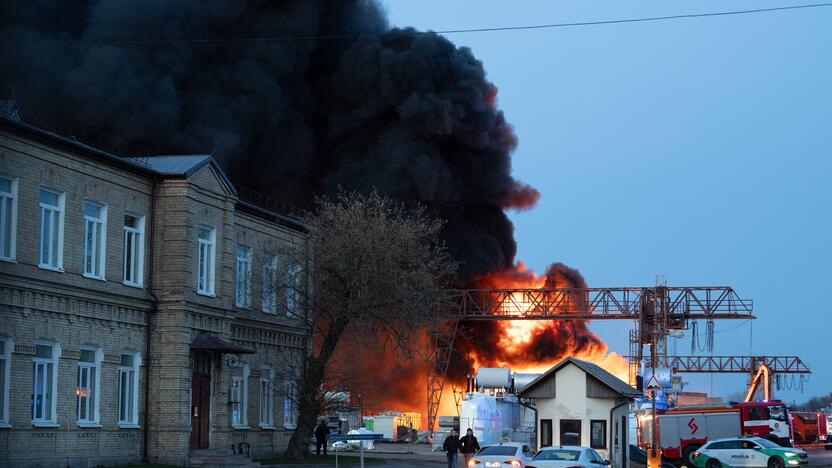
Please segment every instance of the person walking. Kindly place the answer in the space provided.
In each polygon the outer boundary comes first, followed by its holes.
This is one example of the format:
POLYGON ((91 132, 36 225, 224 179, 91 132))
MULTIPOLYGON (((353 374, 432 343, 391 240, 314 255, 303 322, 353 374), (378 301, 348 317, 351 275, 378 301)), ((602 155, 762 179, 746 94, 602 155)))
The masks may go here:
POLYGON ((465 436, 459 439, 459 450, 463 455, 465 463, 466 468, 470 459, 481 449, 477 439, 473 434, 472 428, 468 428, 465 436))
POLYGON ((449 436, 444 440, 443 445, 443 449, 446 453, 447 456, 448 468, 456 468, 456 463, 458 455, 459 445, 459 438, 456 430, 452 430, 449 436))
POLYGON ((316 447, 316 454, 319 455, 321 454, 321 447, 323 447, 324 455, 327 455, 327 442, 326 437, 331 432, 324 419, 320 419, 318 424, 315 429, 316 447))

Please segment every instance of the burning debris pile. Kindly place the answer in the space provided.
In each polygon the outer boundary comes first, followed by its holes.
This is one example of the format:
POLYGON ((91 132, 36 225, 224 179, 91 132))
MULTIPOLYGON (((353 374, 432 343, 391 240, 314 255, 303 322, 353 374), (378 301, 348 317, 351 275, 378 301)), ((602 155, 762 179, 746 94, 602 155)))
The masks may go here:
MULTIPOLYGON (((46 2, 11 2, 0 5, 0 94, 11 95, 22 103, 23 113, 46 113, 83 123, 165 153, 212 152, 237 183, 299 206, 309 206, 315 194, 333 193, 339 186, 362 191, 376 189, 406 202, 424 203, 433 215, 447 220, 444 238, 452 255, 461 262, 461 282, 484 287, 533 286, 585 286, 579 273, 557 263, 541 278, 515 263, 516 246, 506 209, 528 209, 536 203, 539 192, 511 177, 511 155, 518 141, 496 104, 497 90, 472 52, 436 34, 390 27, 379 5, 371 0, 338 1, 306 0, 271 2, 230 0, 167 2, 132 0, 114 2, 53 0, 46 2)), ((582 323, 505 322, 470 325, 451 368, 451 379, 461 382, 471 366, 509 365, 518 370, 543 369, 567 354, 603 362, 607 347, 582 323)), ((423 388, 424 368, 388 363, 389 369, 368 369, 382 401, 422 411, 425 397, 412 388, 423 388)))

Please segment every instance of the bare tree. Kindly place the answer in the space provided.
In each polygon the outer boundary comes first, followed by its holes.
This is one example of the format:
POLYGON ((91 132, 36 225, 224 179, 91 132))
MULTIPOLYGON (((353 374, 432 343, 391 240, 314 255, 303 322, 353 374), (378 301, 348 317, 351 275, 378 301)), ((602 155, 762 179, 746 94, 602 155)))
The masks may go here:
POLYGON ((309 243, 284 253, 286 265, 277 269, 274 280, 279 306, 289 314, 304 314, 308 328, 310 348, 307 358, 297 373, 298 391, 293 397, 297 412, 296 428, 285 453, 286 458, 307 456, 317 416, 344 403, 343 392, 349 391, 351 374, 347 372, 339 373, 329 364, 344 336, 357 337, 413 358, 422 350, 419 331, 436 319, 444 291, 452 283, 457 264, 451 260, 439 238, 443 223, 428 216, 423 208, 406 207, 376 193, 365 195, 341 191, 334 199, 317 199, 315 212, 307 220, 311 230, 309 243))

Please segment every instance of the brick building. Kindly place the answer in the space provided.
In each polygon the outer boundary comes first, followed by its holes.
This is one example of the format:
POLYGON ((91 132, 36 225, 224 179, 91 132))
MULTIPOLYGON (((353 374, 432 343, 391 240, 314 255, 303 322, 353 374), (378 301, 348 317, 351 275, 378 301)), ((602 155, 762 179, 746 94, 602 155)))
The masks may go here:
POLYGON ((211 156, 164 156, 135 159, 119 157, 30 125, 8 113, 0 119, 0 466, 91 466, 147 460, 186 465, 205 451, 249 447, 253 457, 274 455, 286 446, 296 419, 296 377, 307 351, 303 299, 308 269, 286 255, 306 246, 308 230, 303 222, 243 200, 211 156), (296 279, 297 288, 271 288, 281 271, 296 279))

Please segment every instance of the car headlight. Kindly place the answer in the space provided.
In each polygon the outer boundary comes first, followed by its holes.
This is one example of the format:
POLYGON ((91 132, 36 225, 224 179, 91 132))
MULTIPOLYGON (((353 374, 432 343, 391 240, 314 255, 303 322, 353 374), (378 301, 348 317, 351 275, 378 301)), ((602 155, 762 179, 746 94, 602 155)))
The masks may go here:
POLYGON ((784 455, 788 457, 795 457, 799 456, 799 454, 792 452, 786 452, 784 455))

